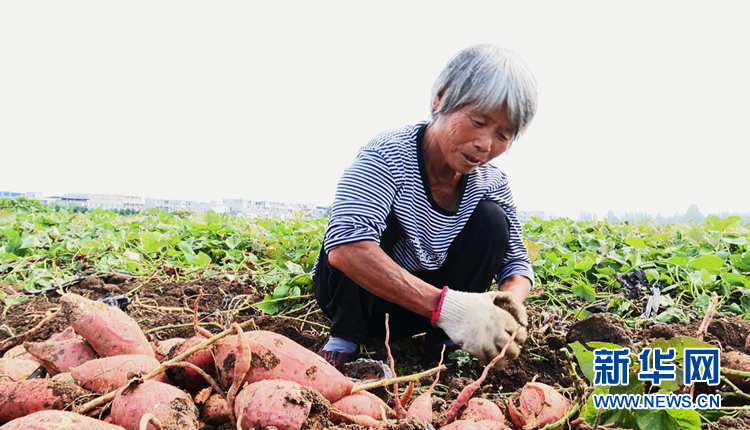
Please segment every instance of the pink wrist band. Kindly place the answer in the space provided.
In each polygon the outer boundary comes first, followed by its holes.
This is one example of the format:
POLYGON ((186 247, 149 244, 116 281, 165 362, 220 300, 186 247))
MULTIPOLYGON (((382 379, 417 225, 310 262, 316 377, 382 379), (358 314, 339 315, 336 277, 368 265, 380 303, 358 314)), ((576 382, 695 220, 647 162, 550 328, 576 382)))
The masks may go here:
POLYGON ((437 327, 436 324, 440 314, 445 296, 449 288, 448 286, 444 286, 442 290, 441 296, 437 307, 432 309, 432 313, 430 321, 433 327, 437 327))

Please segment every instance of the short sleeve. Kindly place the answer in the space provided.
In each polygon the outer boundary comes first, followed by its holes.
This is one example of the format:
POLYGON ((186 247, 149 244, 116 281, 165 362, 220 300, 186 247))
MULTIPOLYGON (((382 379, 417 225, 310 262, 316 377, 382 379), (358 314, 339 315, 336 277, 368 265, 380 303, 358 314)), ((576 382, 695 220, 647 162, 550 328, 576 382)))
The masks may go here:
POLYGON ((522 228, 517 216, 516 207, 514 203, 507 177, 504 173, 494 186, 490 188, 485 198, 498 203, 505 212, 508 218, 510 234, 509 245, 503 264, 503 268, 498 275, 498 284, 502 283, 505 279, 511 276, 518 275, 524 276, 529 279, 533 288, 535 278, 530 260, 528 257, 528 252, 523 242, 522 228))
POLYGON ((394 166, 380 153, 376 150, 370 149, 362 149, 352 164, 345 171, 339 181, 324 244, 325 252, 330 252, 333 248, 347 243, 366 240, 379 244, 381 236, 386 227, 386 220, 394 200, 397 188, 392 170, 394 166))

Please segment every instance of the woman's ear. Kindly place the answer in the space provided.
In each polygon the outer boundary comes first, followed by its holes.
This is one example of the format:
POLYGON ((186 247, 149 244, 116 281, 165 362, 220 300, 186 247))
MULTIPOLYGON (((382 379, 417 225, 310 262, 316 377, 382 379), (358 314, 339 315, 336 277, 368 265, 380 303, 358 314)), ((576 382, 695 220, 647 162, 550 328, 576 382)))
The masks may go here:
POLYGON ((438 94, 434 99, 432 103, 433 112, 437 112, 439 108, 442 94, 438 94))

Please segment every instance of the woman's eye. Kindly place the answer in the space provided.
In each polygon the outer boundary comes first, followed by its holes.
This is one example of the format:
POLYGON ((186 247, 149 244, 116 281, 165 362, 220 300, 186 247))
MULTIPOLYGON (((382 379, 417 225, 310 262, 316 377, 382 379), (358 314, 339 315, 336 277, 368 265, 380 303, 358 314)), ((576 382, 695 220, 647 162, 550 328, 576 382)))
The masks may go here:
POLYGON ((483 127, 485 124, 481 122, 476 120, 472 120, 473 124, 477 127, 483 127))

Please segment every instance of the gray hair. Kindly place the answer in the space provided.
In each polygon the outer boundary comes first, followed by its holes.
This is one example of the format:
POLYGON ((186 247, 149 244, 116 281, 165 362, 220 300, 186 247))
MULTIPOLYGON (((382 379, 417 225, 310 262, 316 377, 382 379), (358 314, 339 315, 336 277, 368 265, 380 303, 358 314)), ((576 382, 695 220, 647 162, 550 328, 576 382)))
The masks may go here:
POLYGON ((483 113, 492 113, 504 106, 507 110, 508 120, 517 127, 516 137, 520 136, 532 121, 537 107, 537 97, 536 82, 532 74, 520 57, 513 51, 490 44, 480 44, 463 49, 450 60, 435 82, 432 89, 431 110, 432 116, 451 113, 460 109, 467 105, 473 105, 483 113), (435 112, 432 102, 436 97, 440 97, 439 109, 435 112))

